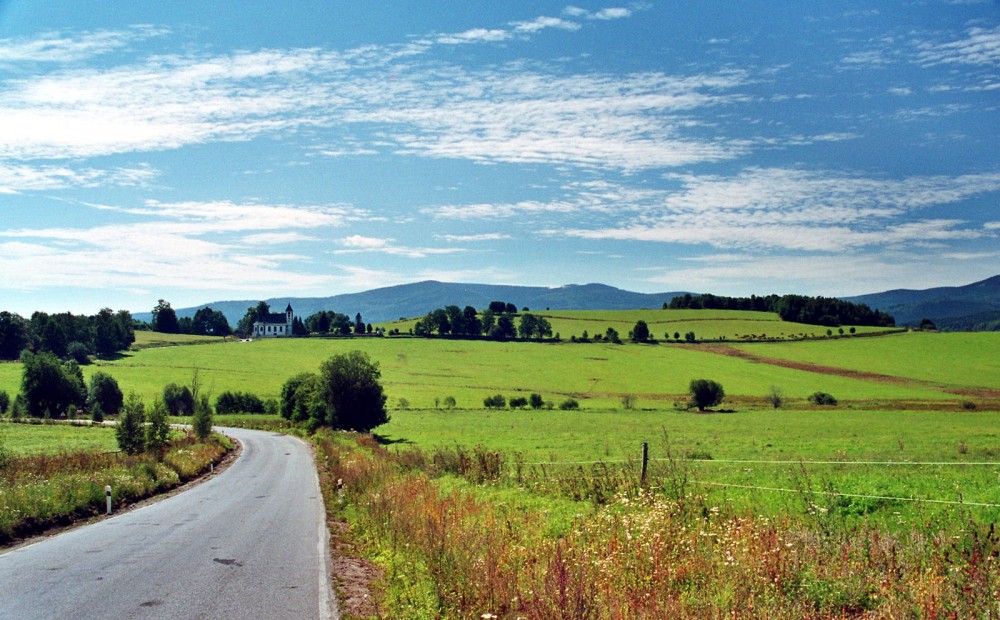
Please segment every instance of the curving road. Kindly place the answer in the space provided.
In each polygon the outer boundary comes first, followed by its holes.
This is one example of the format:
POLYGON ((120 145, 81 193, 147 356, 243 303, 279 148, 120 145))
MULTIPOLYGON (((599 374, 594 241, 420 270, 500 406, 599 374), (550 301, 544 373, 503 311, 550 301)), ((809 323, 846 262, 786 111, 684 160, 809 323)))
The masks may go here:
POLYGON ((303 441, 280 434, 239 429, 220 429, 243 443, 243 455, 224 471, 204 483, 164 500, 0 554, 0 619, 98 618, 196 618, 336 619, 336 602, 330 590, 328 539, 324 509, 312 455, 303 441))

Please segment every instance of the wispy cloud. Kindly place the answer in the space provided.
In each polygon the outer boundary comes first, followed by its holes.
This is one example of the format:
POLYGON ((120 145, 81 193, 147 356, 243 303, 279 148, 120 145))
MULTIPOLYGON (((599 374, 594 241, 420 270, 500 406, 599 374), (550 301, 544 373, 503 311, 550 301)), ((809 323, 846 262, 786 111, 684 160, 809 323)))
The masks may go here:
POLYGON ((331 254, 375 253, 379 253, 410 258, 424 258, 435 255, 454 254, 465 250, 454 248, 408 247, 395 244, 395 239, 357 235, 353 235, 339 240, 339 242, 344 249, 332 250, 331 254))
POLYGON ((436 238, 449 242, 475 242, 498 241, 512 238, 511 234, 494 232, 494 233, 471 234, 467 235, 448 234, 436 235, 436 238))
POLYGON ((680 185, 679 191, 664 191, 640 203, 623 205, 625 209, 641 214, 627 226, 568 230, 565 234, 579 238, 645 241, 710 246, 722 249, 780 249, 813 252, 843 252, 869 247, 932 243, 981 238, 984 233, 958 218, 913 219, 921 208, 951 204, 978 194, 1000 191, 1000 173, 951 177, 913 177, 897 181, 791 169, 750 169, 735 177, 671 175, 680 185))
POLYGON ((107 30, 91 32, 67 34, 56 32, 45 33, 35 37, 18 39, 0 39, 0 64, 29 62, 48 63, 68 63, 81 61, 117 50, 138 41, 169 34, 169 30, 165 28, 139 25, 125 30, 107 30))
POLYGON ((7 165, 0 163, 0 194, 11 194, 30 191, 61 189, 72 187, 125 186, 144 186, 158 175, 157 171, 148 166, 124 167, 103 170, 92 168, 74 168, 70 166, 45 165, 41 166, 21 165, 7 165))
POLYGON ((919 47, 918 61, 922 64, 929 66, 944 64, 978 65, 995 67, 1000 66, 1000 25, 990 28, 972 27, 966 33, 965 38, 941 43, 924 42, 919 47))
MULTIPOLYGON (((730 159, 747 153, 748 143, 711 134, 710 125, 691 118, 694 113, 747 100, 739 91, 748 75, 735 69, 706 74, 674 76, 655 72, 617 76, 594 74, 563 75, 527 70, 522 64, 475 72, 428 62, 394 66, 399 46, 371 47, 343 52, 315 49, 266 50, 218 56, 161 56, 98 71, 80 69, 0 82, 6 96, 0 103, 0 157, 17 160, 81 158, 175 149, 208 142, 249 140, 261 135, 278 135, 304 128, 379 124, 383 129, 377 140, 353 139, 348 146, 318 151, 330 156, 369 155, 390 148, 401 154, 488 162, 547 163, 625 170, 670 167, 730 159)), ((451 36, 451 43, 491 41, 551 29, 574 30, 579 24, 561 17, 541 17, 502 28, 476 28, 451 36)), ((587 15, 623 18, 629 10, 609 10, 587 15)))

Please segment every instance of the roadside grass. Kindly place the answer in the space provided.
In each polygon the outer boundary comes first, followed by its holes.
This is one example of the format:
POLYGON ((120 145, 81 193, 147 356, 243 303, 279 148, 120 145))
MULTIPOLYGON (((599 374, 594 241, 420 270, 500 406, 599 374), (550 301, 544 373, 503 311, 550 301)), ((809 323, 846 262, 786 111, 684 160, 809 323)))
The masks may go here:
POLYGON ((624 486, 601 502, 581 501, 569 504, 550 487, 486 476, 494 457, 506 462, 506 456, 484 449, 446 454, 409 448, 390 451, 359 437, 355 446, 322 433, 314 437, 329 511, 351 523, 352 536, 381 569, 374 602, 364 614, 385 617, 561 617, 584 618, 662 617, 829 618, 854 617, 991 617, 996 611, 1000 574, 995 564, 1000 553, 1000 539, 992 526, 967 520, 935 521, 891 529, 874 522, 791 512, 770 517, 678 486, 649 491, 624 486), (339 503, 331 482, 343 479, 345 503, 339 503), (553 512, 568 522, 564 527, 550 528, 553 512))
MULTIPOLYGON (((0 545, 8 544, 16 539, 38 533, 54 526, 64 525, 104 513, 106 504, 105 485, 111 485, 113 506, 118 508, 174 487, 208 469, 211 463, 218 462, 232 446, 225 438, 217 437, 212 442, 198 442, 190 435, 185 434, 174 438, 163 453, 145 453, 135 456, 99 451, 65 451, 10 455, 0 467, 0 545)), ((35 428, 26 425, 5 425, 5 445, 17 445, 18 427, 35 428)), ((87 433, 90 429, 66 427, 74 433, 87 433)))
POLYGON ((599 469, 624 470, 637 477, 642 442, 649 443, 651 485, 664 486, 681 472, 691 489, 719 501, 774 515, 803 510, 803 499, 850 517, 871 517, 890 525, 913 524, 929 518, 953 520, 967 510, 976 521, 987 523, 1000 518, 1000 465, 982 465, 977 463, 1000 463, 1000 435, 993 412, 863 411, 797 411, 781 409, 719 414, 636 411, 419 411, 395 412, 391 421, 377 430, 380 437, 400 451, 413 447, 427 451, 480 445, 507 455, 505 476, 528 475, 557 486, 562 478, 599 469), (861 495, 928 500, 932 502, 854 498, 845 495, 861 495), (994 507, 962 506, 962 502, 998 504, 994 507), (901 463, 941 463, 910 466, 901 463))

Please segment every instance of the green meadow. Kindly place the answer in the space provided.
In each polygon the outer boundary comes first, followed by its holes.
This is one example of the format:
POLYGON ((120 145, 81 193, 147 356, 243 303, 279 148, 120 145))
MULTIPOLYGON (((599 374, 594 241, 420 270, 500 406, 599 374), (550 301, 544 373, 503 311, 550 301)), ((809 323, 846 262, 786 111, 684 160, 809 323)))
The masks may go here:
POLYGON ((1 424, 0 429, 0 443, 13 454, 20 456, 43 454, 91 451, 106 452, 118 450, 113 428, 108 427, 94 426, 71 426, 63 424, 1 424))
MULTIPOLYGON (((562 312, 547 315, 564 338, 561 342, 505 342, 399 337, 273 339, 248 342, 137 333, 137 348, 114 360, 99 361, 83 369, 87 378, 99 370, 113 375, 125 392, 134 391, 147 402, 159 396, 165 383, 190 384, 196 368, 201 389, 212 396, 228 390, 253 392, 264 398, 277 398, 284 382, 296 373, 316 371, 322 360, 358 348, 379 362, 392 420, 376 430, 387 442, 431 450, 482 445, 525 463, 544 463, 545 476, 599 462, 633 468, 642 442, 650 444, 654 470, 679 457, 691 478, 723 498, 767 497, 766 502, 799 501, 787 490, 820 485, 844 493, 1000 504, 999 468, 951 463, 996 462, 1000 453, 1000 432, 995 422, 1000 390, 1000 334, 900 333, 832 338, 814 332, 818 340, 741 343, 731 341, 695 344, 571 343, 566 333, 603 333, 609 325, 623 333, 641 317, 654 332, 693 329, 705 335, 802 333, 803 326, 784 324, 768 313, 660 310, 600 313, 562 312), (698 377, 721 382, 728 394, 716 413, 699 414, 685 409, 688 383, 698 377), (524 397, 539 393, 547 404, 541 410, 486 410, 485 396, 524 397), (841 403, 835 407, 812 407, 805 398, 817 390, 833 394, 841 403), (764 399, 773 386, 782 390, 785 407, 774 410, 764 399), (787 491, 750 493, 722 484, 783 489, 787 491), (559 411, 559 404, 572 397, 581 405, 577 411, 559 411), (941 465, 897 465, 902 461, 941 465), (455 398, 455 408, 445 408, 448 398, 455 398)), ((14 396, 20 384, 20 364, 0 364, 0 389, 14 396)), ((66 429, 83 437, 95 437, 99 431, 66 429)), ((69 446, 65 440, 38 438, 37 445, 50 441, 69 446)))
MULTIPOLYGON (((626 339, 638 320, 647 322, 652 338, 658 340, 674 339, 676 333, 682 340, 688 332, 693 332, 697 339, 716 340, 785 339, 826 338, 828 328, 792 322, 783 322, 776 313, 722 310, 668 310, 645 309, 612 311, 532 310, 532 314, 543 317, 552 325, 553 335, 558 334, 562 340, 579 339, 586 333, 589 338, 605 334, 608 328, 614 328, 622 339, 626 339)), ((409 333, 418 319, 409 319, 381 324, 387 331, 397 329, 402 333, 409 333)), ((855 327, 856 334, 867 334, 891 331, 885 328, 855 327)), ((850 326, 843 329, 848 334, 850 326)))

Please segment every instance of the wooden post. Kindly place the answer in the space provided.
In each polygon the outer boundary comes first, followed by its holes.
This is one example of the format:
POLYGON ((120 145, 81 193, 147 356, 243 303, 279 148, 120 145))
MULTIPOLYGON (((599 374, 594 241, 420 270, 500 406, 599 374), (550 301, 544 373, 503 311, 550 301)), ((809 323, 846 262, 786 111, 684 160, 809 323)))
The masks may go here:
POLYGON ((641 466, 640 483, 642 487, 646 487, 647 478, 648 458, 648 443, 643 441, 642 446, 642 455, 641 466))

